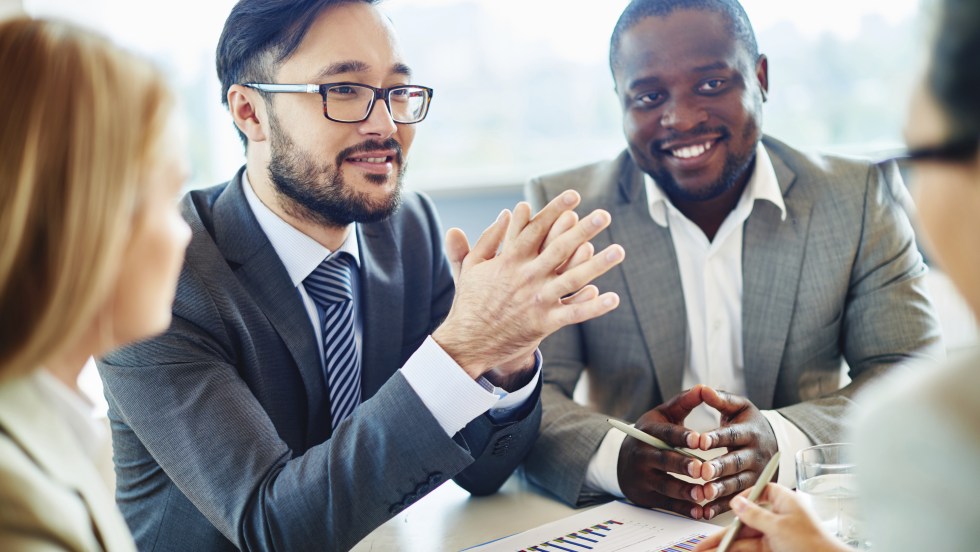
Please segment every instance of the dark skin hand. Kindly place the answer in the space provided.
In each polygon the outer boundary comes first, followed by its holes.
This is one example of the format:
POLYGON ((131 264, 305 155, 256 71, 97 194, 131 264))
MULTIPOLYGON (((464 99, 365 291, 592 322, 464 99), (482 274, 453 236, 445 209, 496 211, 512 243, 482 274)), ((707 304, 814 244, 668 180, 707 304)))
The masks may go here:
POLYGON ((699 476, 707 482, 703 485, 703 497, 709 501, 703 508, 704 519, 709 519, 730 509, 729 502, 732 496, 750 487, 755 483, 771 457, 777 452, 778 447, 775 435, 768 421, 754 405, 746 398, 703 386, 700 395, 704 403, 721 412, 721 427, 701 434, 698 448, 705 451, 715 448, 726 447, 729 452, 702 464, 699 476))
MULTIPOLYGON (((697 503, 704 499, 703 486, 682 481, 666 472, 685 474, 697 478, 703 471, 702 463, 675 452, 660 450, 631 437, 626 437, 620 449, 618 461, 618 481, 627 499, 640 506, 663 509, 696 519, 703 518, 703 508, 697 503)), ((703 402, 702 393, 705 388, 699 385, 678 395, 669 401, 647 412, 637 420, 635 427, 676 447, 699 448, 703 436, 681 424, 694 408, 703 402)))
POLYGON ((619 485, 627 499, 640 506, 663 509, 696 519, 710 519, 730 509, 729 501, 732 496, 752 486, 778 448, 775 436, 768 421, 748 399, 699 384, 646 413, 637 420, 635 427, 676 447, 707 450, 724 447, 728 449, 727 453, 704 463, 674 452, 662 451, 630 437, 625 439, 620 450, 618 462, 619 485), (721 412, 721 426, 702 435, 682 425, 693 409, 703 403, 721 412), (700 485, 681 481, 667 472, 703 479, 706 484, 700 485))

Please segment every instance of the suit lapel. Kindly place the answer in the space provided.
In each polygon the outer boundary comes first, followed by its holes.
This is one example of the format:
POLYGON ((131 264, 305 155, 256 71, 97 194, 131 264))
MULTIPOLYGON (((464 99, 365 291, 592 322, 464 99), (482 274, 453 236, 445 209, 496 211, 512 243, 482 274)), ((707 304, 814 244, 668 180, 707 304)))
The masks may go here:
POLYGON ((776 153, 767 145, 787 211, 785 221, 781 220, 779 210, 770 204, 757 204, 745 225, 743 248, 743 276, 742 315, 744 363, 747 397, 761 409, 771 408, 782 357, 795 306, 812 207, 812 202, 804 193, 789 194, 797 176, 776 153))
POLYGON ((318 401, 326 401, 325 384, 316 337, 302 300, 280 259, 249 208, 243 191, 240 171, 216 200, 214 207, 214 223, 215 241, 242 284, 265 314, 290 352, 301 374, 308 401, 308 427, 320 427, 323 420, 312 420, 314 415, 323 411, 318 401))
POLYGON ((414 291, 406 289, 400 253, 394 239, 394 233, 388 220, 377 223, 357 226, 361 259, 360 274, 360 290, 361 318, 363 322, 361 371, 362 375, 362 401, 372 397, 406 359, 401 359, 405 295, 414 291))
POLYGON ((642 175, 629 157, 625 156, 619 182, 619 199, 615 204, 610 231, 613 243, 620 243, 628 253, 622 267, 630 299, 623 302, 633 306, 657 379, 661 399, 669 398, 681 391, 687 343, 686 311, 675 251, 669 229, 657 225, 651 218, 644 188, 642 175))

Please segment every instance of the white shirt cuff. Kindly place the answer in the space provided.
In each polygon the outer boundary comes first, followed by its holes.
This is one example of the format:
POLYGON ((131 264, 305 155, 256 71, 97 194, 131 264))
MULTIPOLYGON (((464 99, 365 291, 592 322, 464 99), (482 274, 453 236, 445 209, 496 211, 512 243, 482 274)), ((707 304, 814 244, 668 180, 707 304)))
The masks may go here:
MULTIPOLYGON (((498 423, 506 422, 512 414, 525 404, 534 392, 540 377, 542 362, 541 354, 539 350, 535 350, 534 356, 535 358, 534 375, 528 384, 514 391, 509 392, 499 387, 492 386, 492 393, 499 397, 499 401, 490 409, 489 414, 494 421, 498 423)), ((492 385, 481 376, 481 385, 492 385)))
POLYGON ((796 467, 795 458, 798 451, 814 444, 801 430, 776 411, 770 410, 762 410, 761 413, 765 416, 773 430, 776 437, 778 449, 781 453, 778 480, 778 484, 791 488, 796 488, 796 467))
POLYGON ((584 485, 587 489, 607 493, 620 498, 625 497, 618 482, 618 465, 619 451, 627 435, 623 432, 610 428, 600 444, 596 452, 592 457, 588 465, 584 485))
POLYGON ((484 380, 482 384, 470 378, 456 362, 429 336, 400 370, 410 385, 447 434, 451 437, 476 418, 486 412, 500 401, 499 397, 492 392, 492 386, 484 380))

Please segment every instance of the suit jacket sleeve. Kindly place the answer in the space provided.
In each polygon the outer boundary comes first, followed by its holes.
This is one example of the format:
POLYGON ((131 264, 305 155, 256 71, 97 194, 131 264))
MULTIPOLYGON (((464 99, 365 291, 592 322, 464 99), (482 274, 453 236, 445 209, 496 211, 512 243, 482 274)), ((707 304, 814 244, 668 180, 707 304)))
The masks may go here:
POLYGON ((813 441, 819 443, 839 441, 845 436, 848 409, 853 405, 853 396, 874 380, 898 365, 917 358, 942 359, 944 352, 938 322, 927 293, 925 279, 927 268, 918 249, 906 211, 911 202, 895 162, 871 166, 866 181, 860 242, 852 268, 847 298, 842 314, 841 348, 849 369, 851 383, 838 391, 817 399, 779 408, 779 412, 803 431, 813 441))

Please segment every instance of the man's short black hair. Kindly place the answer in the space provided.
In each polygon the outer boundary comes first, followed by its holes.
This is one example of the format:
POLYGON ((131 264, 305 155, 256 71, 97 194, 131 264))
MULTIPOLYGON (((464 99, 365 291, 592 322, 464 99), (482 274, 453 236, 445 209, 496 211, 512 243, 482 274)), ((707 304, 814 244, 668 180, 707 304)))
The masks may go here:
POLYGON ((623 11, 614 28, 610 44, 610 67, 614 75, 617 68, 619 50, 622 36, 640 21, 648 17, 665 17, 677 10, 699 10, 720 13, 726 16, 729 22, 729 30, 737 42, 741 43, 753 62, 759 57, 758 45, 753 29, 746 13, 737 0, 633 0, 623 11))
MULTIPOLYGON (((227 92, 232 85, 248 82, 269 82, 276 66, 293 54, 303 40, 313 22, 323 10, 334 5, 355 2, 376 4, 379 0, 240 0, 233 8, 225 23, 216 51, 216 63, 217 75, 221 83, 221 102, 227 106, 227 92)), ((247 143, 246 137, 239 131, 243 143, 247 143)))
POLYGON ((975 0, 944 0, 941 4, 941 15, 935 30, 935 43, 927 78, 928 86, 947 115, 954 138, 968 135, 980 138, 980 52, 980 4, 975 0))

